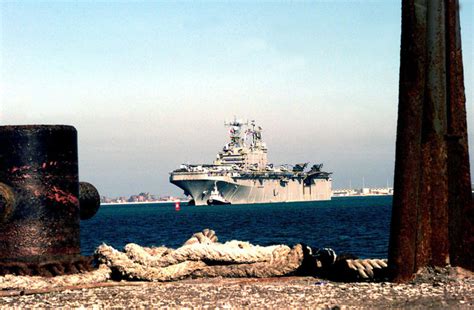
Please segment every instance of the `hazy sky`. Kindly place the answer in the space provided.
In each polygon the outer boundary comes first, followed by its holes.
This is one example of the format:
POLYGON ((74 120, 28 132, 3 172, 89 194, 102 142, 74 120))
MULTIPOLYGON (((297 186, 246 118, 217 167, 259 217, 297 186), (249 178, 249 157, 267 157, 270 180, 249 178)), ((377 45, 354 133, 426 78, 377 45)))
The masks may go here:
MULTIPOLYGON (((0 38, 1 84, 0 124, 72 124, 78 129, 80 180, 92 182, 104 196, 128 195, 144 191, 159 194, 182 194, 181 190, 169 183, 167 173, 183 163, 210 163, 228 139, 223 122, 236 116, 246 119, 254 119, 264 128, 263 137, 269 148, 269 160, 277 164, 301 162, 324 163, 325 169, 334 172, 334 188, 361 186, 363 176, 366 186, 384 186, 393 179, 397 109, 400 32, 400 1, 385 1, 283 2, 228 1, 224 2, 142 2, 138 1, 72 2, 2 2, 0 38)), ((472 170, 474 149, 473 72, 473 1, 462 1, 461 17, 472 170)))

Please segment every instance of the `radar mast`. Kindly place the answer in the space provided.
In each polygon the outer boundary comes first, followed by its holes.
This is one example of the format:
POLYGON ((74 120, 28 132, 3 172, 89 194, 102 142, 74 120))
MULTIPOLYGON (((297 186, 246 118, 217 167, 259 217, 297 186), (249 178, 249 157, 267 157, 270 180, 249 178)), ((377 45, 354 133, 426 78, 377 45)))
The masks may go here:
POLYGON ((247 126, 248 125, 248 121, 244 123, 242 120, 238 119, 234 116, 234 120, 229 122, 225 121, 224 124, 225 126, 230 127, 229 131, 231 142, 230 144, 234 146, 240 147, 244 145, 244 140, 241 135, 242 127, 243 125, 247 126))

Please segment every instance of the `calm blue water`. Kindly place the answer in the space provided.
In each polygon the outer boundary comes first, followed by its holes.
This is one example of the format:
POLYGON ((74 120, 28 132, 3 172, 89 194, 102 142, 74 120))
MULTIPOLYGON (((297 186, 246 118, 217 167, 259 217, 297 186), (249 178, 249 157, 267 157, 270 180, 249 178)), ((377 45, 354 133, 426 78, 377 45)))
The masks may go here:
POLYGON ((181 205, 181 211, 175 211, 174 204, 142 204, 134 205, 102 206, 97 214, 90 220, 81 222, 81 247, 84 255, 90 255, 98 245, 103 242, 121 250, 125 244, 133 242, 144 246, 163 245, 174 248, 178 247, 194 233, 206 228, 214 229, 221 242, 233 239, 242 240, 261 245, 282 244, 292 245, 303 242, 313 247, 331 247, 338 253, 347 252, 363 257, 387 257, 389 228, 392 200, 392 196, 380 196, 378 197, 346 197, 334 198, 330 201, 318 202, 288 203, 248 205, 206 206, 201 207, 181 205))

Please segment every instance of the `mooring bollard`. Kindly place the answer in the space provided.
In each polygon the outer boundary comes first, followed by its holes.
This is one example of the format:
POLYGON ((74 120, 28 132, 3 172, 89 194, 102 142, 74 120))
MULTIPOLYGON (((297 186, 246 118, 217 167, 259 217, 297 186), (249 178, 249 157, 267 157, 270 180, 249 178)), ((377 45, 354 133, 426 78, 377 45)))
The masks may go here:
POLYGON ((466 113, 461 42, 461 34, 458 0, 439 0, 425 1, 407 0, 402 2, 402 29, 398 119, 394 190, 390 241, 388 257, 393 281, 400 282, 407 282, 420 270, 428 266, 444 267, 448 264, 474 270, 473 258, 474 252, 474 223, 473 219, 474 207, 472 203, 466 113))
POLYGON ((90 219, 97 211, 100 205, 100 198, 96 189, 90 183, 79 183, 78 177, 77 133, 75 127, 60 125, 27 125, 23 126, 0 126, 0 274, 58 275, 91 269, 89 260, 80 256, 80 219, 90 219))

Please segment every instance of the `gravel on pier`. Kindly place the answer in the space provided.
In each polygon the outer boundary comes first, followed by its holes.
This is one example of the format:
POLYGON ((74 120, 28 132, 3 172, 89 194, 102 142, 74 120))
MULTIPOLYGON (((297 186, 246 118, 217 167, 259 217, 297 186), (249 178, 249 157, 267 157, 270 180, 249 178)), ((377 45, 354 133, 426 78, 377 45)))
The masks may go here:
POLYGON ((419 276, 409 284, 379 283, 337 283, 310 277, 292 277, 257 279, 230 279, 226 278, 202 279, 194 279, 163 283, 139 282, 119 283, 121 286, 115 286, 81 289, 72 289, 54 292, 31 294, 26 290, 22 296, 0 297, 0 306, 20 308, 41 307, 53 308, 60 307, 75 307, 96 308, 123 307, 132 308, 136 307, 205 308, 324 308, 424 308, 447 308, 474 309, 474 278, 472 273, 458 268, 430 270, 419 276))

